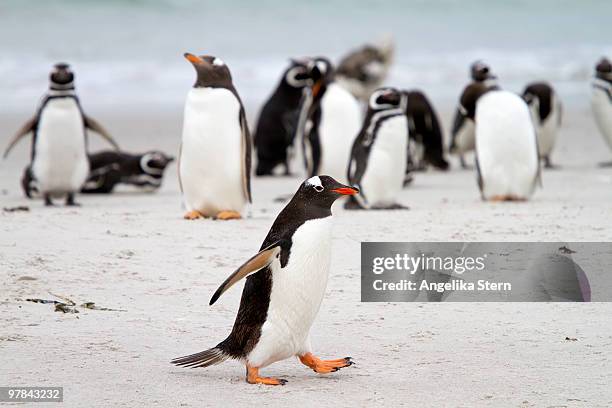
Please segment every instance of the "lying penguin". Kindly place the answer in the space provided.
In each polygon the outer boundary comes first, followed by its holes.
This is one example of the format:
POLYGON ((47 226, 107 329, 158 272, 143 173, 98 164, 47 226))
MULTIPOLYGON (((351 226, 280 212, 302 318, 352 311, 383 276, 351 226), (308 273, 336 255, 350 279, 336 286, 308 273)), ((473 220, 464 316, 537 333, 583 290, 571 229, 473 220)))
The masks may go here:
POLYGON ((31 163, 26 169, 27 179, 22 180, 22 185, 30 179, 35 181, 38 189, 44 198, 46 206, 53 205, 52 197, 65 197, 67 206, 75 205, 75 194, 80 190, 87 178, 90 166, 86 150, 87 129, 97 132, 117 149, 117 145, 105 129, 95 120, 83 112, 78 98, 75 92, 74 75, 67 63, 57 63, 50 75, 50 85, 48 93, 44 96, 35 116, 25 123, 10 142, 4 154, 5 158, 20 139, 31 132, 33 136, 31 155, 31 163))
POLYGON ((469 167, 465 161, 464 154, 475 149, 475 125, 465 108, 467 100, 472 96, 468 93, 473 91, 473 85, 477 85, 487 90, 498 89, 497 81, 497 77, 491 73, 490 67, 482 61, 477 61, 470 66, 470 75, 472 82, 465 87, 459 99, 459 103, 454 117, 451 135, 451 142, 449 148, 449 153, 459 155, 461 167, 465 169, 469 167))
POLYGON ((311 176, 322 173, 328 174, 336 179, 344 180, 353 142, 359 132, 362 121, 361 107, 355 97, 336 82, 332 64, 327 59, 319 57, 311 59, 308 63, 308 74, 311 80, 308 87, 304 89, 304 93, 300 107, 300 114, 296 131, 296 138, 302 145, 302 150, 307 174, 311 176))
POLYGON ((407 114, 409 129, 410 141, 413 145, 410 150, 413 154, 409 159, 410 166, 407 167, 407 171, 418 170, 423 170, 429 164, 441 170, 448 170, 449 164, 444 155, 444 145, 442 129, 436 113, 432 105, 424 93, 418 90, 409 90, 404 92, 407 97, 407 114))
POLYGON ((394 44, 391 37, 386 37, 377 44, 365 45, 351 52, 341 59, 338 65, 336 78, 339 84, 349 91, 359 100, 366 101, 374 90, 382 85, 387 76, 393 60, 394 54, 394 44))
POLYGON ((402 189, 406 172, 406 153, 408 149, 408 122, 406 111, 408 95, 394 88, 382 88, 375 91, 370 98, 366 115, 362 128, 353 145, 348 170, 348 176, 349 184, 357 186, 362 194, 358 196, 351 196, 345 205, 346 209, 403 209, 408 208, 396 203, 397 197, 402 189))
POLYGON ((558 131, 561 125, 562 109, 561 103, 556 93, 552 87, 545 82, 535 82, 527 85, 522 95, 523 98, 530 107, 536 130, 540 159, 542 159, 546 168, 553 168, 550 157, 552 151, 554 147, 558 131))
POLYGON ((232 331, 227 338, 211 349, 172 360, 173 364, 190 368, 206 367, 224 362, 229 359, 242 360, 246 366, 246 382, 253 384, 284 385, 287 380, 260 376, 260 369, 279 361, 295 356, 305 365, 317 373, 324 374, 335 372, 353 364, 350 357, 328 360, 323 360, 313 354, 309 335, 310 329, 318 312, 326 289, 331 259, 331 206, 341 196, 358 194, 357 189, 341 184, 329 176, 315 176, 303 182, 291 200, 276 218, 258 253, 249 259, 225 280, 211 298, 210 305, 214 304, 223 293, 242 279, 246 278, 240 305, 232 331))
POLYGON ((508 91, 492 90, 481 84, 479 89, 469 93, 470 97, 466 106, 470 119, 475 120, 475 141, 477 180, 483 200, 496 201, 525 201, 531 196, 540 179, 539 157, 536 133, 528 106, 521 97, 508 91))
MULTIPOLYGON (((159 151, 151 151, 144 154, 132 154, 116 151, 102 151, 94 154, 89 154, 90 171, 87 179, 80 193, 111 193, 118 184, 127 184, 156 191, 161 185, 164 172, 167 165, 175 159, 159 151)), ((31 167, 27 165, 22 178, 22 187, 27 198, 33 198, 40 194, 38 184, 32 175, 31 167)))
MULTIPOLYGON (((596 123, 599 130, 607 144, 612 150, 612 64, 609 59, 603 57, 597 64, 595 68, 595 75, 592 82, 591 104, 596 123)), ((612 166, 612 162, 607 163, 603 163, 602 166, 612 166)))
POLYGON ((254 137, 254 145, 256 149, 257 156, 256 175, 260 176, 267 175, 274 175, 277 167, 284 166, 284 174, 289 175, 290 150, 292 146, 299 115, 299 107, 303 90, 311 82, 307 72, 307 61, 292 60, 290 65, 285 71, 276 89, 264 105, 260 113, 254 137))

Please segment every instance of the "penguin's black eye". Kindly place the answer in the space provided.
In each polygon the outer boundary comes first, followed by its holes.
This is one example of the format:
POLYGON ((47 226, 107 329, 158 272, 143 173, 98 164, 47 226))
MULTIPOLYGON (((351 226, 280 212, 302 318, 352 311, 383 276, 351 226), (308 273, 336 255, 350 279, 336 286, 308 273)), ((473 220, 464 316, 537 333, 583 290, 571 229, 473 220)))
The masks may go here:
POLYGON ((317 186, 314 186, 314 189, 318 192, 322 192, 324 189, 324 187, 319 185, 315 185, 317 186))

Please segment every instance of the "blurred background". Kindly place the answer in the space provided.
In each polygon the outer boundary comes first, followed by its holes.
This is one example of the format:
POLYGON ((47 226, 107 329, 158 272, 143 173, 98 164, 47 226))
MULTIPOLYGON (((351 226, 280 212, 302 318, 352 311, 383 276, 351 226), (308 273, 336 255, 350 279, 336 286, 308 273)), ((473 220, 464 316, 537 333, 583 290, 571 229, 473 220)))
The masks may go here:
POLYGON ((16 111, 33 111, 47 87, 48 73, 53 63, 63 61, 71 63, 77 75, 77 90, 86 108, 170 109, 180 113, 187 92, 195 77, 192 67, 182 57, 183 51, 220 56, 231 68, 237 88, 253 116, 278 80, 288 58, 309 55, 326 55, 336 61, 349 50, 389 34, 396 43, 396 61, 387 82, 398 87, 424 89, 436 103, 453 104, 468 79, 468 65, 476 59, 484 59, 499 76, 501 86, 519 92, 528 80, 546 79, 555 86, 566 105, 588 104, 588 80, 598 57, 612 54, 612 1, 517 0, 498 2, 484 0, 338 1, 318 1, 300 2, 279 1, 109 0, 105 1, 83 0, 1 0, 0 5, 0 114, 16 111))

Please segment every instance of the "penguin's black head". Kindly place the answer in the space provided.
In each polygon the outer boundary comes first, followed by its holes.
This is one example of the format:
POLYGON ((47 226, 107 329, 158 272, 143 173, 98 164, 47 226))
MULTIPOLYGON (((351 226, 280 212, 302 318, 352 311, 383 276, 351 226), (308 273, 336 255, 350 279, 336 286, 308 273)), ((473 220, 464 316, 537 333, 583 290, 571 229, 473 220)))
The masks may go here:
POLYGON ((231 88, 232 86, 232 79, 230 71, 226 64, 221 59, 217 57, 205 55, 199 56, 189 53, 185 53, 184 56, 194 67, 197 74, 197 78, 194 87, 231 88))
POLYGON ((302 202, 307 206, 313 206, 327 208, 331 208, 331 205, 339 198, 346 195, 354 195, 360 193, 357 188, 348 186, 340 183, 330 176, 324 175, 312 177, 303 182, 294 196, 294 200, 298 200, 302 202))
POLYGON ((370 97, 368 105, 369 109, 375 111, 379 111, 399 108, 405 106, 407 95, 397 89, 390 87, 383 87, 385 88, 380 88, 374 91, 370 97))
POLYGON ((596 77, 609 81, 612 81, 612 64, 608 58, 604 57, 602 57, 600 61, 597 64, 595 69, 596 71, 596 77))
POLYGON ((334 78, 334 71, 333 66, 327 58, 321 57, 316 57, 309 60, 308 65, 308 74, 312 82, 311 83, 312 95, 314 100, 319 99, 325 91, 326 87, 334 78))
POLYGON ((151 151, 146 153, 141 157, 140 162, 140 166, 143 172, 147 174, 154 175, 161 175, 169 163, 175 159, 159 151, 151 151))
POLYGON ((283 83, 287 85, 292 88, 300 90, 312 84, 312 81, 309 74, 308 60, 291 59, 291 65, 288 67, 283 76, 283 83))
POLYGON ((54 90, 61 90, 74 89, 74 75, 70 68, 69 64, 65 63, 57 63, 54 67, 50 74, 50 88, 54 90))
POLYGON ((470 68, 470 74, 472 79, 477 82, 482 82, 488 79, 494 79, 497 77, 492 74, 489 66, 485 63, 479 60, 473 63, 470 68))

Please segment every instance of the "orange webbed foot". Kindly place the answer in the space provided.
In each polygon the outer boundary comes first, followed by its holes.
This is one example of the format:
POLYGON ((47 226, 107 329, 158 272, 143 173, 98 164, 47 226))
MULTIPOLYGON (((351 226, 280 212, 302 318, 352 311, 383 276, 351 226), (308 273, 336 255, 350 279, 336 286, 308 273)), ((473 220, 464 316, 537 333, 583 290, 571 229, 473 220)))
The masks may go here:
POLYGON ((254 367, 247 366, 247 374, 246 381, 251 384, 279 385, 285 385, 287 382, 287 380, 270 377, 259 377, 259 369, 254 367))
POLYGON ((318 373, 325 374, 338 371, 342 368, 350 366, 354 364, 351 357, 347 357, 339 359, 323 360, 315 356, 311 353, 307 353, 299 357, 300 361, 305 365, 312 369, 318 373))
POLYGON ((222 211, 218 213, 215 217, 215 219, 221 220, 225 220, 242 219, 241 214, 235 211, 222 211))
POLYGON ((203 215, 199 212, 195 210, 194 210, 186 213, 183 217, 184 219, 189 220, 195 220, 201 218, 203 218, 203 215))

